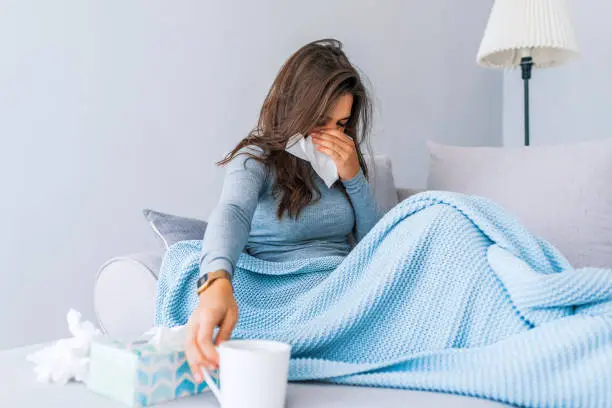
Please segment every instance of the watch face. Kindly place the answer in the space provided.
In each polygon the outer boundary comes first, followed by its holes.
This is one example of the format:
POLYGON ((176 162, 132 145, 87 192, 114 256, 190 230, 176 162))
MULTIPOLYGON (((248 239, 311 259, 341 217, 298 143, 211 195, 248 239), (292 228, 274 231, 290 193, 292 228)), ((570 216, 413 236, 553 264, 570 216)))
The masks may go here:
POLYGON ((208 280, 208 274, 206 274, 204 275, 198 279, 197 283, 197 287, 200 287, 204 285, 208 280))

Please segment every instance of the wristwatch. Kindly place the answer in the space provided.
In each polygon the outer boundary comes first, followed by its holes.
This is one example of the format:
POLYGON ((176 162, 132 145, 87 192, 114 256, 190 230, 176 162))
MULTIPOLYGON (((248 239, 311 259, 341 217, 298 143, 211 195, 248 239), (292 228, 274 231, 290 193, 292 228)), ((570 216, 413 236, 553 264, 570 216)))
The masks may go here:
POLYGON ((197 294, 199 295, 211 285, 215 280, 220 279, 228 279, 231 283, 231 275, 227 271, 223 270, 206 273, 199 278, 197 282, 197 294))

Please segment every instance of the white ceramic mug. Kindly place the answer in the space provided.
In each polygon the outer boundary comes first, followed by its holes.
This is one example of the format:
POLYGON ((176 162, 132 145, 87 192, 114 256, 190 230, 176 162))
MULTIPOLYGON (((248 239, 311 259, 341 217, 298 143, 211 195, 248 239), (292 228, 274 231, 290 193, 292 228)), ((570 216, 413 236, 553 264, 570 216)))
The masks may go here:
POLYGON ((283 408, 285 404, 291 345, 279 342, 259 340, 230 340, 222 343, 218 348, 219 358, 220 390, 216 385, 207 370, 203 368, 203 374, 211 390, 223 408, 283 408))

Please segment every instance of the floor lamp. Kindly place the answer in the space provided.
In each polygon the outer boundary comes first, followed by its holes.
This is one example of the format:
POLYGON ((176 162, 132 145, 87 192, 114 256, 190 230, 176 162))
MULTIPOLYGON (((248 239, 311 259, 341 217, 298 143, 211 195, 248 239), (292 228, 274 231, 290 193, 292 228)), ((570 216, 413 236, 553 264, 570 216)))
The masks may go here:
POLYGON ((478 64, 485 67, 500 68, 516 68, 521 67, 522 77, 524 84, 524 126, 525 146, 530 146, 529 105, 529 81, 531 77, 532 67, 543 68, 560 65, 575 58, 579 55, 579 51, 569 16, 569 11, 566 0, 495 0, 477 56, 478 64))

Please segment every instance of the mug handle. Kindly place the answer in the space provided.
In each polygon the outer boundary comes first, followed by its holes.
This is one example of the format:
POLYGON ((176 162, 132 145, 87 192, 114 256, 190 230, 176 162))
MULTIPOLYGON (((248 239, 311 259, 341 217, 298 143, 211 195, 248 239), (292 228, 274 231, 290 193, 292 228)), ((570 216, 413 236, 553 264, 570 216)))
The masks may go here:
POLYGON ((214 381, 208 369, 204 367, 201 367, 201 370, 207 384, 210 389, 219 403, 220 405, 221 403, 221 392, 219 388, 214 381))

